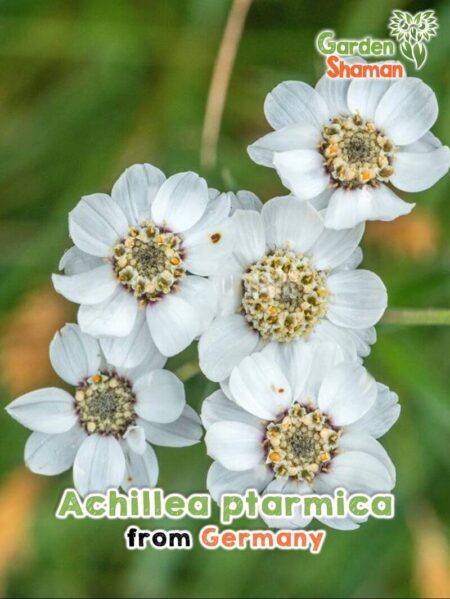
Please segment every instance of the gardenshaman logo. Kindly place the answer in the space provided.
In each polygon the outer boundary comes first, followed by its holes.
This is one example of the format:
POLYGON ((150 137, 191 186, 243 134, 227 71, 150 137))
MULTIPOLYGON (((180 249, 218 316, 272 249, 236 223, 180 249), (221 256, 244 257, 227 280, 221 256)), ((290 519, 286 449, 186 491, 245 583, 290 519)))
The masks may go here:
POLYGON ((414 63, 417 70, 421 69, 427 59, 428 53, 425 43, 430 41, 430 39, 436 36, 439 25, 434 10, 428 10, 419 12, 414 15, 406 11, 398 10, 394 10, 391 17, 388 25, 391 36, 395 38, 399 43, 399 48, 402 55, 408 60, 414 63))
POLYGON ((316 47, 319 53, 326 56, 327 76, 332 79, 378 78, 385 79, 399 78, 406 76, 406 71, 400 62, 392 60, 388 62, 371 64, 358 62, 361 57, 394 58, 397 52, 396 43, 389 39, 374 39, 369 36, 362 39, 336 39, 334 30, 323 30, 316 37, 316 47))
POLYGON ((425 44, 433 37, 437 35, 438 23, 434 10, 423 11, 413 15, 406 11, 394 10, 388 24, 390 34, 396 41, 389 39, 376 39, 369 36, 359 39, 337 39, 334 30, 323 30, 316 36, 315 45, 319 53, 325 56, 327 68, 326 75, 332 79, 376 78, 383 79, 401 78, 406 76, 406 70, 402 63, 395 59, 398 51, 408 60, 414 63, 416 70, 422 69, 427 57, 427 48, 425 44), (366 58, 377 58, 383 62, 367 63, 360 60, 366 58))

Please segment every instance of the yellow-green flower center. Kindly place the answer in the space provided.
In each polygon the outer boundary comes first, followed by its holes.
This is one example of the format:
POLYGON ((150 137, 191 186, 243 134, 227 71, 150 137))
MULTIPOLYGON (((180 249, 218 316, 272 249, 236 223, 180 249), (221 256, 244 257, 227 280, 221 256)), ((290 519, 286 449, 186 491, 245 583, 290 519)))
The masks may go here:
POLYGON ((136 400, 129 382, 115 373, 102 371, 88 378, 75 391, 75 407, 81 425, 88 434, 97 433, 106 435, 111 434, 118 438, 122 438, 129 426, 133 425, 137 419, 134 408, 136 400))
POLYGON ((320 150, 324 158, 324 163, 336 186, 352 188, 359 188, 365 185, 375 186, 380 182, 388 181, 395 171, 392 166, 396 150, 393 142, 378 130, 373 122, 362 120, 358 114, 347 117, 340 116, 333 118, 332 123, 322 128, 322 141, 320 145, 320 150))
POLYGON ((249 268, 243 276, 243 294, 241 302, 241 309, 249 323, 265 339, 281 342, 289 342, 299 337, 309 334, 326 313, 328 291, 326 287, 326 273, 315 270, 312 266, 310 258, 303 254, 297 254, 287 249, 278 249, 271 253, 267 254, 249 268))
POLYGON ((297 481, 311 482, 318 473, 325 471, 337 449, 337 445, 340 435, 340 431, 331 425, 326 416, 318 409, 311 411, 296 402, 286 414, 276 421, 269 424, 266 429, 265 447, 266 451, 266 463, 271 466, 276 478, 291 478, 297 481))
POLYGON ((128 237, 114 247, 112 261, 115 274, 121 284, 128 290, 143 304, 151 303, 159 300, 162 296, 171 292, 179 280, 185 276, 183 261, 182 243, 180 237, 171 232, 160 229, 149 220, 137 227, 130 227, 128 237))

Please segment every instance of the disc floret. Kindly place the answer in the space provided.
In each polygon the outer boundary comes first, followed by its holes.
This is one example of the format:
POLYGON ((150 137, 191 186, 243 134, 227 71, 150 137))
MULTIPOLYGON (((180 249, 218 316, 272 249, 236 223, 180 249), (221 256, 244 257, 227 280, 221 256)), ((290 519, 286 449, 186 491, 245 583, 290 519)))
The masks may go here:
POLYGON ((332 426, 328 418, 319 409, 311 410, 296 402, 281 418, 268 424, 264 443, 266 451, 266 464, 271 466, 276 479, 291 478, 297 481, 311 483, 317 474, 326 470, 336 450, 340 434, 340 430, 332 426))
POLYGON ((326 313, 328 291, 326 287, 326 272, 314 270, 310 258, 303 254, 298 254, 288 249, 277 249, 263 257, 249 268, 243 276, 243 294, 241 302, 241 309, 250 325, 265 339, 281 342, 289 342, 299 337, 309 334, 326 313))
POLYGON ((335 186, 340 186, 352 189, 368 185, 375 187, 381 182, 386 182, 394 173, 393 165, 396 149, 392 141, 376 128, 373 122, 364 120, 357 114, 352 116, 337 116, 327 125, 322 128, 322 141, 319 148, 324 158, 324 164, 331 176, 335 186))
POLYGON ((84 380, 77 388, 75 394, 75 408, 81 425, 88 434, 98 433, 105 435, 113 435, 117 438, 122 438, 130 426, 134 425, 136 420, 135 407, 136 399, 129 382, 115 373, 107 371, 102 371, 84 380))
POLYGON ((179 236, 169 231, 162 229, 149 221, 145 221, 142 225, 129 228, 128 236, 114 247, 112 261, 114 272, 120 283, 128 290, 143 304, 147 304, 157 301, 163 296, 173 291, 179 281, 186 276, 183 260, 182 240, 179 236))

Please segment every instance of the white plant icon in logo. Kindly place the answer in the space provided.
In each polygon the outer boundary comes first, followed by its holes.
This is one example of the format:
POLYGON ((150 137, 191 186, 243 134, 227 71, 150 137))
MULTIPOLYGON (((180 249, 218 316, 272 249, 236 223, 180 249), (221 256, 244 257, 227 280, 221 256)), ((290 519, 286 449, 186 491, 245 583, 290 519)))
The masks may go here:
POLYGON ((402 55, 408 60, 414 63, 417 70, 421 69, 427 58, 427 48, 425 43, 430 41, 431 38, 437 35, 438 23, 434 10, 428 10, 419 12, 414 15, 406 11, 398 10, 394 10, 388 24, 391 35, 399 42, 402 55))

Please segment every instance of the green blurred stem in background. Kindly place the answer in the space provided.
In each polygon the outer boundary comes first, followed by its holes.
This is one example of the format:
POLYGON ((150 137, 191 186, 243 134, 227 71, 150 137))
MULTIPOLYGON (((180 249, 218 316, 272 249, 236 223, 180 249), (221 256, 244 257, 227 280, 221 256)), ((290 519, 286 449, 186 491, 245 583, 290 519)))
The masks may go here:
POLYGON ((450 309, 392 309, 387 310, 381 322, 385 324, 418 325, 450 325, 450 309))

